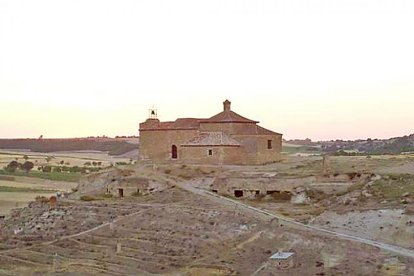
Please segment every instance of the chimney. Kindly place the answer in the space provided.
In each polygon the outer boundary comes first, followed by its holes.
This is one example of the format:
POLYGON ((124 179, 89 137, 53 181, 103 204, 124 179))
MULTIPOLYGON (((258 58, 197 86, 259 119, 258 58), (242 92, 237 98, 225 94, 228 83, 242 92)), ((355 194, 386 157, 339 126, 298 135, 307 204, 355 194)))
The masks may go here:
POLYGON ((228 100, 227 100, 223 102, 224 107, 224 111, 230 111, 231 109, 231 102, 228 100))

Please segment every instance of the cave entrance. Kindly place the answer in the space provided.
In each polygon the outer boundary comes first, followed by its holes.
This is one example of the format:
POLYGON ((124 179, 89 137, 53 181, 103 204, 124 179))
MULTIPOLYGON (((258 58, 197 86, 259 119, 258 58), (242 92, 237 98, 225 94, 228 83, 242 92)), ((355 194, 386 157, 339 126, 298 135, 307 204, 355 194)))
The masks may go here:
POLYGON ((236 198, 243 197, 243 191, 241 190, 235 190, 234 193, 234 195, 236 198))

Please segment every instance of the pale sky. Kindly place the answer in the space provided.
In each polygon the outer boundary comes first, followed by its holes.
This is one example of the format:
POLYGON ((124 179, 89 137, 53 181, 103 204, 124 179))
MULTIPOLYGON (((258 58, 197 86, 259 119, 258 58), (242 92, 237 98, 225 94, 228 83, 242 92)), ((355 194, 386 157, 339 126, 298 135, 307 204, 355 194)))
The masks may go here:
POLYGON ((102 135, 138 135, 138 124, 147 118, 149 107, 156 106, 161 120, 174 120, 178 117, 209 117, 221 111, 223 101, 227 98, 232 101, 232 109, 243 116, 260 121, 262 126, 284 134, 285 139, 309 137, 314 140, 372 138, 384 138, 414 133, 414 0, 288 0, 282 1, 248 0, 193 0, 69 1, 0 0, 0 137, 78 137, 102 135))

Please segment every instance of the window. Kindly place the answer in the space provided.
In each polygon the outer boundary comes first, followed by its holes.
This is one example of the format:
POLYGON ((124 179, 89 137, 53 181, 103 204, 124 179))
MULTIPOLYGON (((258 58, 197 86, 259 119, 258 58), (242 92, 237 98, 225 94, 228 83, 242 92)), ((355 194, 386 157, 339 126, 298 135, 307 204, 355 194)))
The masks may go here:
POLYGON ((172 159, 176 159, 178 158, 178 154, 177 147, 176 145, 173 145, 171 151, 171 155, 172 159))
POLYGON ((267 143, 267 147, 268 149, 272 149, 272 140, 268 140, 267 143))
POLYGON ((213 150, 211 149, 208 150, 208 155, 211 156, 213 155, 213 150))

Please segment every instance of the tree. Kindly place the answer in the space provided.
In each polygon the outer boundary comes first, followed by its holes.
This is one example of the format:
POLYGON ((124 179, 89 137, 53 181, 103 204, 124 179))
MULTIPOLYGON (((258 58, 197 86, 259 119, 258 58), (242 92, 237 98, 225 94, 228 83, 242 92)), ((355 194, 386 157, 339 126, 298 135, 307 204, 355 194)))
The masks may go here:
POLYGON ((30 170, 32 170, 34 166, 34 164, 32 162, 28 161, 27 161, 21 165, 21 169, 25 170, 27 174, 28 172, 29 174, 30 170))
POLYGON ((43 173, 44 172, 50 173, 52 169, 52 167, 50 166, 43 166, 42 169, 43 173))
POLYGON ((26 162, 29 158, 27 155, 24 155, 23 158, 26 162))
POLYGON ((17 168, 18 168, 22 165, 19 162, 15 161, 11 161, 7 166, 5 169, 6 171, 11 172, 15 172, 17 168))

